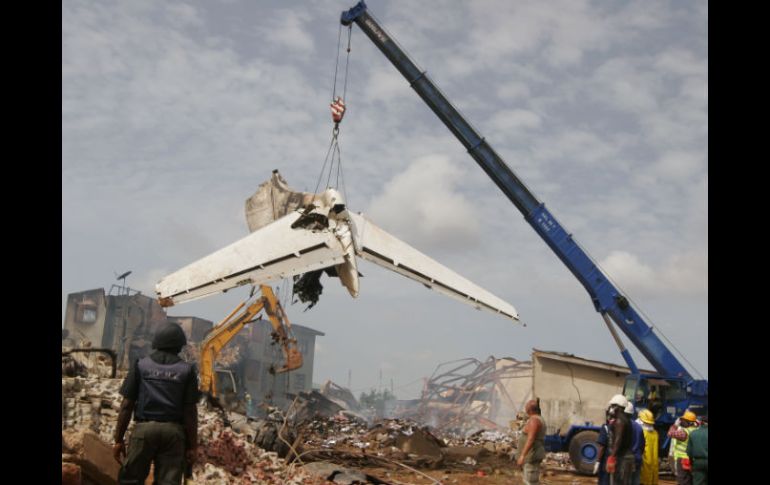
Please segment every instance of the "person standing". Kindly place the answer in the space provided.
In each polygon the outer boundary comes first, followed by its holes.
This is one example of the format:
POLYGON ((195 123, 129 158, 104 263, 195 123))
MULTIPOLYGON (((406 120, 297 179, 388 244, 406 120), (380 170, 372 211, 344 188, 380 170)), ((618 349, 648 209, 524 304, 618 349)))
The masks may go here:
POLYGON ((611 484, 616 485, 631 485, 634 466, 634 456, 631 450, 633 432, 630 420, 624 412, 629 403, 623 394, 617 394, 610 400, 608 410, 611 422, 609 429, 609 455, 607 459, 606 470, 611 475, 611 484))
POLYGON ((597 485, 610 485, 610 477, 606 470, 606 464, 608 453, 607 446, 608 448, 609 423, 609 419, 607 416, 605 423, 601 426, 598 438, 597 439, 598 450, 597 455, 597 460, 594 466, 594 474, 597 475, 597 485))
POLYGON ((691 432, 688 440, 686 452, 691 461, 693 481, 693 485, 708 485, 708 418, 704 417, 701 421, 701 426, 691 432))
POLYGON ((633 404, 629 402, 624 411, 631 424, 632 430, 632 443, 631 448, 634 458, 634 470, 632 476, 632 485, 640 485, 640 477, 642 460, 646 445, 644 434, 641 424, 633 419, 634 409, 633 404))
POLYGON ((654 427, 655 420, 652 411, 645 409, 639 411, 639 419, 643 429, 645 441, 645 446, 640 474, 640 485, 658 485, 659 481, 659 462, 658 457, 659 437, 657 432, 654 427))
POLYGON ((151 461, 154 465, 154 485, 180 485, 183 479, 185 459, 190 466, 194 462, 197 449, 197 418, 198 382, 195 366, 182 360, 178 354, 186 343, 185 333, 178 324, 168 323, 157 332, 152 343, 153 353, 134 362, 120 390, 123 396, 114 437, 113 456, 121 465, 118 480, 121 485, 144 484, 149 472, 151 461), (124 442, 124 435, 130 422, 132 413, 136 424, 131 434, 127 454, 124 442))
POLYGON ((518 447, 518 454, 517 465, 523 467, 523 479, 525 485, 539 485, 540 469, 541 461, 545 458, 545 450, 544 443, 546 428, 545 422, 541 415, 541 411, 537 400, 529 400, 525 406, 525 411, 528 416, 528 419, 519 438, 518 447))
POLYGON ((669 428, 668 436, 676 440, 674 443, 672 439, 673 455, 676 465, 676 477, 678 485, 692 485, 692 475, 690 458, 687 453, 687 449, 690 433, 696 429, 696 416, 692 411, 688 410, 669 428))

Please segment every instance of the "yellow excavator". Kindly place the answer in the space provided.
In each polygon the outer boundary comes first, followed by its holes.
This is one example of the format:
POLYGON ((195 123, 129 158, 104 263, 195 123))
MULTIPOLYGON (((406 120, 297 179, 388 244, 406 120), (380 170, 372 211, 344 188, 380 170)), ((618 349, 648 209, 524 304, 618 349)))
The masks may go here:
POLYGON ((271 335, 274 342, 281 345, 285 363, 281 368, 271 368, 272 373, 284 373, 300 368, 303 364, 302 355, 298 349, 296 339, 292 337, 290 322, 278 299, 269 285, 259 285, 261 296, 252 303, 248 304, 254 295, 240 304, 223 320, 211 331, 201 344, 199 364, 200 368, 200 377, 199 390, 217 403, 224 404, 217 382, 217 375, 224 376, 229 374, 231 385, 231 391, 235 392, 234 380, 231 373, 215 369, 214 365, 217 357, 222 349, 249 323, 259 320, 258 315, 263 309, 273 328, 271 335))

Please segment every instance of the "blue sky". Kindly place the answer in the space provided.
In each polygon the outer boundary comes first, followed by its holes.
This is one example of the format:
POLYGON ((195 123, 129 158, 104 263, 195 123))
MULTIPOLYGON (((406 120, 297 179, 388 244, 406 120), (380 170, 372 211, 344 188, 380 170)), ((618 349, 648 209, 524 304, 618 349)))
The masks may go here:
MULTIPOLYGON (((701 374, 708 376, 708 83, 707 2, 668 1, 612 2, 564 1, 368 1, 369 8, 537 196, 701 374)), ((247 234, 243 203, 277 167, 292 187, 310 192, 316 185, 332 128, 329 112, 340 14, 354 2, 139 1, 105 2, 71 0, 62 4, 62 301, 69 292, 111 285, 116 272, 133 271, 127 283, 152 296, 155 282, 163 276, 247 234)), ((302 305, 287 306, 291 320, 327 333, 318 340, 314 382, 330 379, 344 385, 351 369, 353 389, 362 389, 393 381, 400 398, 418 395, 420 383, 441 362, 467 357, 508 356, 527 360, 532 348, 569 352, 589 358, 622 363, 616 347, 582 287, 371 42, 354 25, 345 118, 340 136, 348 206, 369 216, 378 225, 514 305, 527 327, 469 308, 377 266, 362 262, 361 297, 352 300, 338 281, 325 278, 321 303, 306 313, 302 305)), ((194 314, 217 322, 245 297, 246 288, 171 308, 171 315, 194 314)))

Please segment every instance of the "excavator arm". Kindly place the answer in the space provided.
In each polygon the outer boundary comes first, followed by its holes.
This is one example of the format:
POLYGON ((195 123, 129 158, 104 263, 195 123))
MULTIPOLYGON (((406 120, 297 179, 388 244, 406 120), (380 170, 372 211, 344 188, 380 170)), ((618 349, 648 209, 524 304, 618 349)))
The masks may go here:
POLYGON ((302 356, 297 347, 296 339, 290 337, 290 323, 271 287, 267 285, 260 285, 261 296, 255 301, 247 306, 248 300, 239 304, 229 315, 218 324, 202 343, 200 351, 200 378, 199 391, 217 398, 217 390, 214 366, 217 357, 223 348, 249 323, 255 321, 258 314, 263 310, 267 314, 273 328, 272 337, 275 342, 280 344, 286 361, 284 366, 274 372, 280 373, 295 370, 303 365, 302 356))

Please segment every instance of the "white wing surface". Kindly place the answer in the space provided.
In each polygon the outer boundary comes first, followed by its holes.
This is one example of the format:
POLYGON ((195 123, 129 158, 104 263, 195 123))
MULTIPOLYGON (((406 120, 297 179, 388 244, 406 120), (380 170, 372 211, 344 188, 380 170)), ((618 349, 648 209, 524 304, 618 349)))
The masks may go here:
POLYGON ((477 308, 499 314, 514 320, 518 320, 518 314, 513 306, 466 279, 378 227, 362 215, 350 213, 350 217, 353 222, 355 235, 356 251, 360 257, 417 281, 434 290, 477 308))
POLYGON ((344 262, 344 251, 338 239, 331 230, 292 229, 291 225, 301 216, 298 212, 292 212, 245 237, 165 277, 156 284, 156 292, 161 303, 166 306, 196 299, 246 284, 260 284, 332 266, 344 262))

